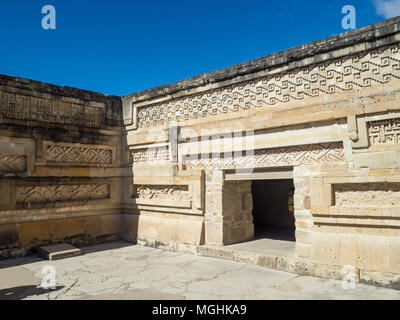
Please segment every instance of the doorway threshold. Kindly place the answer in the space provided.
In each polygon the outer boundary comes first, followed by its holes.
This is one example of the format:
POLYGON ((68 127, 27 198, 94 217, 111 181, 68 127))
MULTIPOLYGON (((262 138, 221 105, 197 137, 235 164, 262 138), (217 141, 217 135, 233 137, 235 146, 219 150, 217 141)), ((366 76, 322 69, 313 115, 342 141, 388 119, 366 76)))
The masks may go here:
POLYGON ((295 246, 295 242, 291 241, 283 240, 278 240, 266 238, 260 238, 255 240, 234 244, 222 247, 227 250, 259 253, 269 255, 280 257, 296 258, 295 246))

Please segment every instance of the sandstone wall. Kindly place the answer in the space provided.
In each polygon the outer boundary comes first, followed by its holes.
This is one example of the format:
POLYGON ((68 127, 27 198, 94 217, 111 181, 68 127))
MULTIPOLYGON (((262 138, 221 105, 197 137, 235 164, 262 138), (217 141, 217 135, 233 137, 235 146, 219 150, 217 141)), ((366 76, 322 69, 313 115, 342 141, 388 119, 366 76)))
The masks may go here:
POLYGON ((298 257, 319 265, 316 273, 326 274, 329 266, 341 267, 349 264, 363 271, 366 278, 375 272, 400 272, 398 255, 400 236, 398 221, 400 214, 400 202, 397 198, 400 181, 400 50, 399 17, 387 21, 308 44, 238 65, 123 97, 123 112, 127 135, 127 143, 131 154, 133 185, 150 184, 149 189, 160 190, 160 184, 179 194, 189 178, 204 172, 206 184, 195 193, 198 199, 203 198, 205 206, 197 206, 187 203, 188 211, 184 211, 176 201, 159 206, 160 202, 154 198, 144 206, 136 202, 130 215, 122 215, 131 219, 134 211, 137 215, 134 230, 144 239, 198 244, 221 245, 248 240, 252 238, 251 197, 246 180, 263 177, 291 177, 295 185, 296 249, 298 257), (158 233, 156 225, 160 222, 173 225, 174 234, 164 236, 158 233), (179 238, 189 227, 192 237, 179 238), (204 228, 204 239, 199 236, 204 228))
POLYGON ((400 271, 400 17, 294 48, 231 67, 129 95, 122 98, 0 75, 0 257, 8 256, 38 244, 66 241, 77 245, 121 238, 146 244, 195 245, 221 246, 252 239, 254 234, 252 211, 251 179, 293 179, 295 187, 296 249, 297 258, 313 265, 314 275, 331 276, 347 264, 357 268, 366 282, 380 272, 388 278, 400 271))
POLYGON ((121 124, 121 107, 120 98, 67 87, 60 87, 29 80, 0 75, 0 257, 26 253, 26 250, 35 245, 65 241, 77 245, 99 242, 119 238, 121 214, 121 199, 120 194, 123 157, 123 134, 121 124))

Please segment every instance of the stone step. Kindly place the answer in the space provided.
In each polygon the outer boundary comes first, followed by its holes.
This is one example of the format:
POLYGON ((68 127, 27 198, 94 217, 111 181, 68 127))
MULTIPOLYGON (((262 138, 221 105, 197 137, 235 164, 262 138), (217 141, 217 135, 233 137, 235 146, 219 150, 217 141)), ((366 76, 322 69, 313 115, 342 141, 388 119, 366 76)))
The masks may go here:
POLYGON ((82 251, 79 249, 69 244, 62 243, 62 244, 49 245, 47 246, 39 247, 37 250, 38 255, 46 259, 51 260, 58 260, 76 256, 82 255, 82 251))

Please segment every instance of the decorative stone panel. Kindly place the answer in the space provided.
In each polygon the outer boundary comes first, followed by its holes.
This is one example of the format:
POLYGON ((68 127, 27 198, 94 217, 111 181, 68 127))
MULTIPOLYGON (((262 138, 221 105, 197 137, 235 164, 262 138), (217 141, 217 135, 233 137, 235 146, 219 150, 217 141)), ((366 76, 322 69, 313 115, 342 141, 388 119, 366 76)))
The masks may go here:
POLYGON ((169 151, 168 147, 164 146, 166 147, 153 147, 145 148, 130 150, 130 163, 133 164, 140 164, 164 162, 168 162, 169 160, 169 151))
POLYGON ((89 164, 112 164, 112 150, 108 149, 101 148, 87 147, 72 145, 62 145, 50 144, 46 145, 46 149, 47 161, 54 162, 89 164))
POLYGON ((110 194, 109 185, 105 184, 88 184, 84 185, 60 185, 38 186, 16 186, 16 202, 25 204, 30 203, 61 202, 83 200, 96 200, 109 198, 110 194))
POLYGON ((400 183, 365 183, 361 184, 339 184, 334 186, 335 206, 340 207, 373 207, 400 206, 400 183))
POLYGON ((395 79, 400 79, 400 54, 399 45, 384 47, 352 55, 297 69, 289 72, 285 72, 200 93, 144 106, 138 107, 137 116, 138 128, 146 128, 161 125, 166 125, 171 122, 179 122, 253 109, 263 108, 279 104, 302 100, 319 96, 336 94, 362 88, 368 88, 376 84, 386 84, 395 79))
POLYGON ((79 104, 52 99, 44 98, 39 98, 31 96, 26 96, 18 94, 0 92, 0 117, 22 120, 29 120, 43 122, 84 126, 91 127, 99 127, 105 125, 105 119, 104 108, 79 104))
POLYGON ((368 131, 370 143, 371 145, 390 144, 395 145, 400 143, 400 118, 391 118, 393 119, 388 119, 376 121, 372 121, 368 123, 368 131))
POLYGON ((185 201, 190 200, 190 197, 187 185, 134 185, 132 189, 131 196, 132 198, 145 199, 155 199, 185 201))
POLYGON ((221 153, 217 158, 210 155, 192 155, 185 157, 184 162, 187 169, 204 168, 218 168, 223 169, 244 168, 267 167, 292 166, 309 165, 323 163, 328 163, 341 162, 345 161, 343 143, 324 143, 312 145, 294 146, 266 149, 251 151, 246 151, 236 152, 227 157, 221 153))
POLYGON ((0 172, 11 173, 22 172, 26 171, 27 165, 27 157, 22 155, 0 155, 0 172))

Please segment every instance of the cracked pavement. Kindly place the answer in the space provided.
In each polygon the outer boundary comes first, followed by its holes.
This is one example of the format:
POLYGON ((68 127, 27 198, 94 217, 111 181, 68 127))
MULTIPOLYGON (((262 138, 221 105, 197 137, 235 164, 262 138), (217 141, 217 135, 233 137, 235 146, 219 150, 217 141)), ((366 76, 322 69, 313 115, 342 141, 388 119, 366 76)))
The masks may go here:
POLYGON ((341 281, 304 276, 278 271, 244 263, 166 251, 119 242, 115 242, 81 248, 85 255, 55 261, 48 261, 35 256, 0 261, 0 300, 9 299, 52 300, 77 299, 94 300, 99 299, 150 300, 211 299, 215 300, 226 299, 238 300, 255 299, 400 299, 400 291, 361 284, 356 284, 354 289, 343 289, 341 281), (48 290, 40 287, 43 278, 42 269, 46 265, 54 266, 56 271, 56 290, 48 290))

